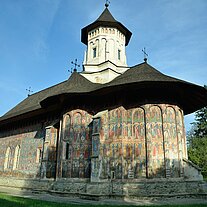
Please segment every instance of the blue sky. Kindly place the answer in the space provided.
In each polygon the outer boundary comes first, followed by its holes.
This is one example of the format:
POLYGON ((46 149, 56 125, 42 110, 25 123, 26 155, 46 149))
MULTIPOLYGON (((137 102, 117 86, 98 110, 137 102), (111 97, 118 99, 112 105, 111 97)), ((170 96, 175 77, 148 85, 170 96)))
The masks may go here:
MULTIPOLYGON (((32 87, 33 92, 37 92, 67 79, 70 74, 67 70, 72 68, 71 61, 77 58, 80 64, 82 63, 84 51, 86 47, 80 41, 80 29, 97 19, 104 9, 105 0, 0 0, 0 117, 25 98, 27 97, 27 88, 32 87)), ((166 74, 175 77, 200 85, 207 84, 207 0, 201 0, 112 0, 109 9, 115 18, 126 26, 133 34, 130 42, 127 48, 127 55, 128 65, 132 66, 142 62, 143 60, 142 48, 146 47, 147 51, 149 55, 148 60, 149 64, 166 74)), ((192 114, 185 117, 186 127, 188 130, 194 118, 192 114)))

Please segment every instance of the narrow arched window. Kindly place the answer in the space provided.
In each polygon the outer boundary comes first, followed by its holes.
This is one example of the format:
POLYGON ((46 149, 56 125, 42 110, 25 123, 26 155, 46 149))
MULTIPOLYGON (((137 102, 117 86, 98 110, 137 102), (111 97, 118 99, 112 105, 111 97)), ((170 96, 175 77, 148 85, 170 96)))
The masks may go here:
POLYGON ((6 151, 5 157, 4 168, 4 169, 8 169, 9 167, 10 160, 11 156, 10 158, 11 154, 11 149, 9 146, 6 151))
POLYGON ((18 144, 15 149, 14 157, 13 170, 17 169, 18 168, 19 160, 20 151, 20 147, 18 144))
POLYGON ((121 60, 121 51, 122 50, 118 49, 118 60, 121 60))
POLYGON ((93 49, 93 58, 96 58, 97 56, 97 48, 95 46, 93 49))
POLYGON ((71 148, 69 143, 66 143, 66 152, 65 159, 67 160, 71 158, 71 148))

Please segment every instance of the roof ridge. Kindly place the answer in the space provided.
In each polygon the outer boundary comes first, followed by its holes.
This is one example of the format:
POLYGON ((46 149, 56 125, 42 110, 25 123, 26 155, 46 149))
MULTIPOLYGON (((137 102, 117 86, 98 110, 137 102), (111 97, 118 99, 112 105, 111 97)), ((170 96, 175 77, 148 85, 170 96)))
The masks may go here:
POLYGON ((81 79, 82 82, 83 81, 88 84, 95 85, 98 83, 94 83, 87 79, 79 73, 77 72, 73 72, 69 79, 65 82, 68 82, 70 84, 75 82, 76 81, 81 85, 80 81, 80 80, 78 82, 77 79, 77 78, 81 79))
POLYGON ((59 85, 63 84, 69 80, 64 80, 66 81, 63 81, 54 85, 51 86, 43 89, 30 95, 24 99, 24 100, 28 98, 29 97, 31 97, 40 93, 47 90, 55 87, 59 85))
POLYGON ((89 72, 85 72, 85 71, 81 73, 84 74, 93 74, 102 72, 108 70, 110 70, 116 73, 121 75, 123 73, 118 72, 113 69, 109 67, 106 68, 99 71, 89 72))
POLYGON ((105 85, 111 86, 120 85, 138 82, 144 82, 148 81, 153 82, 153 81, 158 82, 156 81, 162 82, 160 81, 171 82, 184 82, 188 83, 185 81, 180 80, 182 79, 173 78, 175 77, 168 76, 162 73, 152 66, 145 62, 141 63, 131 67, 121 75, 117 77, 110 82, 105 85))

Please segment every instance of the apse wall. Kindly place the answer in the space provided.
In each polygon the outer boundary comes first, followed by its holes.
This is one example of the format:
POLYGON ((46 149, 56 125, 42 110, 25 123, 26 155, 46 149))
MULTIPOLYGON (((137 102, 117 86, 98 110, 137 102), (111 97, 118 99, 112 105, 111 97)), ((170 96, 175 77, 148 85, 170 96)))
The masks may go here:
POLYGON ((182 159, 187 158, 186 145, 186 141, 183 122, 183 112, 179 107, 174 105, 160 104, 155 105, 151 104, 147 104, 137 108, 127 109, 120 107, 103 113, 101 117, 100 136, 100 145, 98 149, 100 154, 99 161, 101 166, 100 179, 106 179, 110 177, 112 179, 128 179, 162 177, 183 177, 183 168, 182 159))

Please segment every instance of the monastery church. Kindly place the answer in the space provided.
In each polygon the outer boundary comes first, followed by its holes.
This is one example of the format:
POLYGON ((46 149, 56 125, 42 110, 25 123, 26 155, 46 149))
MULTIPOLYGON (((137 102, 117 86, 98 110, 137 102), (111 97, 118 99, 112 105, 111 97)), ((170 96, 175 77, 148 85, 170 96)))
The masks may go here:
POLYGON ((33 94, 28 97, 0 118, 0 185, 45 191, 62 192, 78 196, 90 195, 107 196, 130 196, 134 197, 156 195, 161 196, 165 194, 176 195, 206 193, 200 168, 188 160, 184 120, 184 115, 191 113, 207 105, 207 90, 203 87, 175 78, 165 75, 147 63, 147 58, 143 62, 131 67, 127 65, 126 56, 126 47, 129 43, 132 33, 121 23, 114 18, 107 5, 96 21, 81 29, 81 42, 86 45, 82 72, 74 71, 68 80, 33 94))

